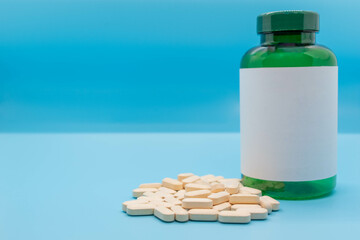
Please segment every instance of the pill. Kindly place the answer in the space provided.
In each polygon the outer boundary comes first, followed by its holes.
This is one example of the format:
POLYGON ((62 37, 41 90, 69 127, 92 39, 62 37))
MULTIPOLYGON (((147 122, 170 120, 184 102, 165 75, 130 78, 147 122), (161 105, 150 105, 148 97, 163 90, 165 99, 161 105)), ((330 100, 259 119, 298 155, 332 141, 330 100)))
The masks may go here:
POLYGON ((146 196, 141 196, 139 197, 135 200, 133 201, 140 200, 147 200, 148 201, 159 200, 163 201, 163 199, 159 197, 155 196, 150 197, 146 196))
POLYGON ((224 184, 220 183, 214 183, 216 184, 212 184, 211 189, 212 192, 215 193, 223 191, 225 191, 225 187, 224 184))
POLYGON ((210 190, 211 188, 210 186, 206 185, 198 184, 194 183, 190 183, 185 186, 185 191, 187 192, 199 190, 210 190))
POLYGON ((218 221, 224 223, 249 223, 251 220, 251 215, 249 211, 243 210, 242 211, 238 210, 239 211, 223 211, 219 212, 218 221))
POLYGON ((165 187, 169 188, 173 190, 179 190, 183 189, 183 183, 175 179, 169 178, 164 178, 162 181, 162 186, 165 187))
POLYGON ((185 186, 190 183, 193 183, 200 179, 200 177, 195 175, 188 177, 182 180, 182 181, 184 185, 185 186))
POLYGON ((268 215, 268 213, 267 209, 261 208, 250 208, 244 209, 240 208, 235 211, 241 211, 245 210, 249 212, 250 212, 251 216, 251 219, 253 220, 257 219, 256 220, 266 219, 268 215))
POLYGON ((203 180, 205 180, 215 178, 215 176, 211 174, 206 175, 199 177, 203 180))
POLYGON ((183 208, 180 206, 174 206, 170 208, 172 209, 171 210, 175 213, 175 220, 179 222, 185 222, 189 220, 189 215, 187 211, 183 208))
POLYGON ((154 216, 155 216, 161 220, 167 222, 173 222, 175 220, 175 216, 174 212, 170 210, 170 209, 163 206, 157 206, 154 210, 154 216))
POLYGON ((240 181, 241 180, 237 178, 233 178, 225 179, 226 178, 218 180, 218 182, 225 184, 225 185, 229 183, 239 183, 240 181))
POLYGON ((202 179, 196 181, 193 183, 198 184, 205 185, 209 186, 210 184, 208 181, 204 180, 200 180, 202 179))
POLYGON ((198 190, 194 191, 186 192, 184 196, 186 197, 184 198, 207 198, 211 193, 211 191, 207 190, 198 190))
POLYGON ((214 209, 192 209, 188 211, 190 220, 197 221, 216 221, 218 217, 218 211, 214 209))
POLYGON ((261 207, 267 209, 269 215, 272 211, 272 204, 267 200, 265 200, 260 197, 260 203, 259 203, 261 207))
POLYGON ((272 206, 272 210, 275 211, 280 209, 280 202, 276 200, 269 196, 263 196, 259 198, 262 200, 264 200, 270 202, 272 206))
POLYGON ((219 204, 215 206, 213 206, 213 209, 220 211, 229 210, 231 210, 231 204, 227 202, 226 202, 219 204))
POLYGON ((228 192, 222 191, 224 192, 213 193, 207 197, 213 201, 213 205, 217 205, 222 203, 227 202, 229 201, 230 195, 228 192))
POLYGON ((122 209, 125 213, 127 210, 127 206, 130 204, 142 204, 150 202, 148 201, 150 200, 135 199, 137 200, 132 200, 123 202, 122 205, 122 209))
POLYGON ((235 204, 231 206, 231 210, 243 209, 252 208, 261 208, 261 206, 257 204, 235 204))
POLYGON ((172 196, 169 196, 164 198, 165 202, 166 202, 176 205, 181 205, 182 203, 180 200, 172 196))
POLYGON ((161 192, 163 192, 171 194, 175 194, 177 192, 175 190, 165 187, 160 187, 158 190, 161 192))
POLYGON ((224 179, 224 177, 222 176, 216 176, 215 179, 215 181, 218 181, 224 179))
POLYGON ((166 202, 159 202, 155 203, 153 202, 149 202, 150 204, 154 204, 156 206, 162 206, 167 208, 171 208, 171 207, 175 206, 175 204, 166 202))
POLYGON ((182 201, 182 207, 188 209, 209 209, 213 207, 213 202, 211 199, 203 198, 184 198, 182 201))
POLYGON ((178 175, 178 181, 182 181, 184 179, 194 175, 193 173, 182 173, 178 175))
POLYGON ((153 215, 155 206, 152 204, 129 204, 127 207, 127 211, 126 211, 128 215, 153 215))
POLYGON ((232 194, 235 194, 239 192, 239 182, 230 182, 232 183, 228 183, 225 185, 225 189, 228 193, 232 194))
POLYGON ((154 193, 159 193, 157 192, 144 192, 142 196, 139 197, 145 196, 143 197, 155 197, 158 195, 154 193))
POLYGON ((138 187, 141 188, 160 188, 162 186, 161 183, 145 183, 143 184, 142 184, 138 187))
POLYGON ((253 188, 247 187, 243 187, 241 188, 240 189, 240 193, 247 193, 255 195, 262 196, 262 194, 261 190, 260 190, 253 188))
POLYGON ((229 201, 231 204, 242 203, 251 203, 258 204, 260 200, 259 197, 260 196, 248 194, 233 194, 232 196, 231 194, 229 201))
POLYGON ((180 200, 182 200, 183 199, 185 194, 185 190, 180 190, 174 194, 174 197, 180 200))
POLYGON ((133 192, 133 197, 138 197, 142 196, 144 192, 155 192, 159 190, 156 188, 136 188, 138 189, 134 189, 133 192))

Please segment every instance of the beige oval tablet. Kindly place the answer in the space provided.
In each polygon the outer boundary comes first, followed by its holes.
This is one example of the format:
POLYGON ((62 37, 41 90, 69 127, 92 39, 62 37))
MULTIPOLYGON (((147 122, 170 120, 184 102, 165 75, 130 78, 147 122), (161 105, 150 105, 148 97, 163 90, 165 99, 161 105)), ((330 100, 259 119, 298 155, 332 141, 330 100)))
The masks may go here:
POLYGON ((232 196, 231 194, 229 201, 231 204, 242 203, 250 203, 258 204, 260 200, 259 197, 260 196, 248 194, 233 194, 232 196))
POLYGON ((250 212, 242 210, 237 210, 239 211, 221 211, 219 214, 218 218, 219 222, 226 223, 249 223, 251 220, 251 216, 250 212))
POLYGON ((211 190, 213 193, 222 192, 220 191, 225 191, 225 187, 224 184, 220 183, 215 183, 211 185, 211 190))
POLYGON ((184 186, 185 186, 190 183, 193 183, 200 179, 200 177, 195 175, 188 177, 182 180, 184 186))
POLYGON ((175 213, 175 220, 179 222, 185 222, 189 220, 189 216, 188 211, 187 211, 183 208, 180 206, 173 206, 172 208, 171 206, 171 210, 175 213))
POLYGON ((229 201, 230 195, 228 192, 222 191, 224 192, 213 193, 207 197, 213 201, 213 205, 217 205, 222 203, 227 202, 229 201))
POLYGON ((241 186, 240 191, 239 193, 250 194, 261 196, 262 196, 262 191, 254 188, 246 187, 242 187, 241 186))
POLYGON ((229 210, 231 210, 231 204, 227 202, 225 202, 218 205, 214 206, 213 205, 213 209, 220 211, 229 210))
POLYGON ((152 204, 129 204, 127 207, 127 211, 126 211, 128 215, 153 215, 155 206, 152 204))
POLYGON ((192 209, 209 209, 213 207, 213 202, 211 199, 203 198, 184 198, 182 201, 182 206, 183 208, 192 209))
POLYGON ((135 199, 137 200, 132 200, 123 202, 122 205, 122 209, 125 213, 127 210, 127 206, 130 204, 141 204, 148 203, 149 201, 149 199, 135 199))
POLYGON ((199 221, 216 221, 218 217, 218 211, 214 209, 192 209, 190 210, 189 211, 189 216, 190 220, 199 221))
POLYGON ((261 207, 265 208, 266 209, 267 209, 269 215, 272 211, 272 204, 267 200, 261 199, 260 197, 260 203, 259 203, 261 207))
POLYGON ((139 197, 143 195, 143 193, 148 192, 155 192, 159 190, 156 188, 136 188, 138 189, 134 189, 133 192, 133 197, 139 197))
POLYGON ((198 190, 194 191, 186 192, 184 196, 186 198, 206 198, 212 193, 208 190, 198 190))
POLYGON ((250 212, 251 216, 251 218, 252 220, 257 219, 257 220, 262 219, 266 219, 268 215, 268 213, 267 209, 261 208, 250 208, 246 209, 239 209, 235 211, 240 211, 245 210, 250 212))
POLYGON ((261 208, 261 206, 257 204, 235 204, 231 206, 231 210, 235 210, 234 211, 238 209, 242 209, 253 208, 261 208))
POLYGON ((162 181, 162 186, 165 187, 169 188, 173 190, 179 190, 183 189, 183 183, 175 179, 169 178, 164 178, 162 181))
POLYGON ((142 184, 138 187, 141 188, 160 188, 162 186, 161 183, 145 183, 143 184, 142 184))
POLYGON ((190 183, 185 186, 185 191, 187 192, 199 190, 210 190, 211 187, 209 185, 199 184, 194 183, 190 183))
POLYGON ((261 200, 265 200, 270 202, 272 205, 272 210, 275 211, 280 209, 280 202, 276 200, 269 196, 264 196, 260 197, 261 200))
POLYGON ((155 216, 163 221, 168 222, 173 222, 175 220, 175 216, 174 212, 167 208, 163 206, 159 206, 154 209, 154 214, 155 216))
POLYGON ((184 179, 194 175, 193 173, 182 173, 180 174, 179 174, 177 178, 178 178, 179 181, 182 181, 184 179))

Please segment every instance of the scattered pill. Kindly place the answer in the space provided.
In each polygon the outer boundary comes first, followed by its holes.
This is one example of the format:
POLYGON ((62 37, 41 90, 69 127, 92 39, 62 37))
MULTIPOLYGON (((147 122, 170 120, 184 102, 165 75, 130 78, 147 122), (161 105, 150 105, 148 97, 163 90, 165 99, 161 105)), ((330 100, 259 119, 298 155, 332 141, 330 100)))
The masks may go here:
POLYGON ((219 212, 218 221, 224 223, 249 223, 251 220, 251 215, 248 211, 244 210, 240 211, 240 210, 236 211, 223 211, 219 212))
POLYGON ((239 192, 239 182, 230 182, 232 183, 228 183, 225 185, 225 189, 228 193, 232 194, 235 194, 239 192))
POLYGON ((164 178, 162 181, 162 186, 165 187, 169 188, 173 190, 179 190, 183 189, 183 183, 175 179, 169 178, 164 178))
POLYGON ((218 218, 218 211, 214 209, 192 209, 190 210, 189 211, 189 216, 190 220, 197 221, 216 221, 218 218))
POLYGON ((184 179, 194 175, 193 173, 182 173, 180 174, 179 174, 177 178, 178 178, 178 181, 182 181, 184 179))
POLYGON ((174 197, 180 200, 184 199, 185 191, 186 190, 182 190, 178 191, 178 192, 174 194, 174 197))
POLYGON ((174 212, 170 210, 170 209, 163 206, 159 206, 154 209, 154 216, 155 216, 163 221, 168 222, 173 222, 175 220, 175 216, 174 212))
POLYGON ((207 185, 192 183, 190 183, 185 186, 185 191, 187 192, 199 190, 210 190, 211 188, 211 187, 207 185))
POLYGON ((182 207, 186 209, 209 209, 213 207, 213 202, 211 199, 205 198, 184 198, 182 201, 182 207))
POLYGON ((176 205, 182 205, 182 202, 178 199, 173 196, 169 196, 164 198, 165 202, 166 202, 176 205))
POLYGON ((226 202, 213 206, 213 209, 220 211, 229 210, 231 210, 231 204, 227 202, 226 202))
POLYGON ((153 215, 154 211, 155 205, 151 204, 129 204, 127 207, 127 211, 126 211, 128 215, 153 215))
POLYGON ((162 186, 161 183, 145 183, 143 184, 142 184, 138 187, 141 188, 160 188, 162 186))
POLYGON ((245 209, 239 208, 235 211, 241 211, 245 210, 249 212, 250 212, 251 216, 252 221, 253 220, 257 219, 258 220, 262 219, 266 219, 268 215, 268 213, 267 209, 261 208, 249 208, 245 209))
POLYGON ((260 196, 248 194, 233 194, 232 196, 231 194, 229 201, 231 204, 242 203, 251 203, 258 204, 260 200, 259 197, 260 196))
POLYGON ((240 193, 245 193, 245 194, 247 193, 255 195, 262 196, 262 191, 254 188, 247 187, 243 187, 241 188, 240 189, 240 193))
POLYGON ((134 189, 133 192, 133 197, 138 197, 142 196, 144 192, 155 192, 159 190, 156 188, 136 188, 138 189, 134 189))
POLYGON ((216 183, 211 186, 211 190, 213 193, 222 192, 220 191, 225 191, 225 188, 224 184, 220 183, 216 183))
POLYGON ((261 206, 257 204, 234 204, 231 206, 231 210, 235 210, 234 211, 238 209, 242 209, 255 208, 261 208, 261 206))
POLYGON ((175 190, 165 187, 160 187, 159 190, 161 192, 165 192, 170 194, 174 194, 177 192, 175 190))
POLYGON ((267 209, 269 215, 272 211, 272 205, 269 201, 265 199, 265 200, 260 197, 260 201, 259 203, 261 207, 267 209))
POLYGON ((130 204, 142 204, 150 202, 148 201, 150 200, 135 199, 137 200, 132 200, 123 202, 122 207, 122 209, 125 213, 127 210, 127 206, 130 204))
POLYGON ((187 211, 183 208, 180 206, 174 206, 170 208, 172 209, 171 210, 175 213, 175 220, 179 222, 185 222, 189 220, 189 215, 187 211))
POLYGON ((207 197, 213 201, 213 205, 217 205, 222 203, 227 202, 229 201, 230 195, 228 192, 222 191, 224 192, 213 193, 207 197))
POLYGON ((186 192, 184 196, 186 197, 184 198, 207 198, 211 193, 211 191, 207 190, 198 190, 194 191, 186 192))
POLYGON ((190 183, 193 183, 200 179, 200 177, 195 175, 188 177, 182 180, 182 181, 184 185, 185 186, 190 183))
POLYGON ((215 179, 215 181, 219 181, 220 180, 225 178, 222 176, 216 176, 215 179))
POLYGON ((272 210, 275 211, 279 210, 280 206, 280 202, 269 196, 263 196, 259 198, 262 200, 264 200, 270 202, 272 205, 272 210))

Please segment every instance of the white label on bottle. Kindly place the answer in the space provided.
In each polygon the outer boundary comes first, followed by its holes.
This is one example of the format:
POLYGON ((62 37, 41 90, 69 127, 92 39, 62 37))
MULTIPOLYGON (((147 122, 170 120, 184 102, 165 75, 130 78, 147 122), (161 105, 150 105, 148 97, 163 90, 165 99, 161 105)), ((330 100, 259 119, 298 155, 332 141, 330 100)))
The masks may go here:
POLYGON ((336 175, 337 167, 337 109, 338 87, 338 68, 334 66, 324 66, 320 67, 291 67, 269 68, 256 68, 240 69, 240 115, 241 147, 241 165, 242 173, 246 176, 259 179, 277 181, 310 181, 328 178, 336 175))

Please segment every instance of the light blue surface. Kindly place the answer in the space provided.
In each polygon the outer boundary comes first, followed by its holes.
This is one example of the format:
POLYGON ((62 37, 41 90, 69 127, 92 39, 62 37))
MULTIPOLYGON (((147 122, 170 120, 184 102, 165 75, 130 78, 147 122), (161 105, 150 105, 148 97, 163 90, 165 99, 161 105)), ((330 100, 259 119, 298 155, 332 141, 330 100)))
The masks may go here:
POLYGON ((360 61, 360 32, 356 27, 360 10, 360 0, 329 1, 325 0, 314 1, 260 0, 90 0, 0 0, 0 132, 111 132, 198 131, 239 132, 239 114, 238 71, 241 57, 250 48, 259 44, 259 38, 256 34, 256 16, 267 11, 292 9, 316 10, 320 15, 320 32, 317 36, 318 43, 328 46, 337 54, 339 66, 339 132, 360 132, 360 69, 358 65, 360 61))
POLYGON ((302 201, 281 201, 281 210, 270 215, 267 221, 254 221, 246 225, 229 225, 211 222, 164 223, 153 217, 129 217, 121 211, 121 203, 131 198, 131 190, 143 182, 158 182, 165 177, 173 177, 182 172, 193 172, 200 175, 210 173, 227 177, 239 177, 240 169, 239 152, 240 134, 169 134, 0 134, 0 240, 36 240, 115 239, 211 239, 342 239, 348 235, 353 239, 360 234, 360 183, 359 179, 360 157, 360 135, 339 135, 338 154, 339 161, 338 184, 335 192, 330 196, 322 199, 302 201))

